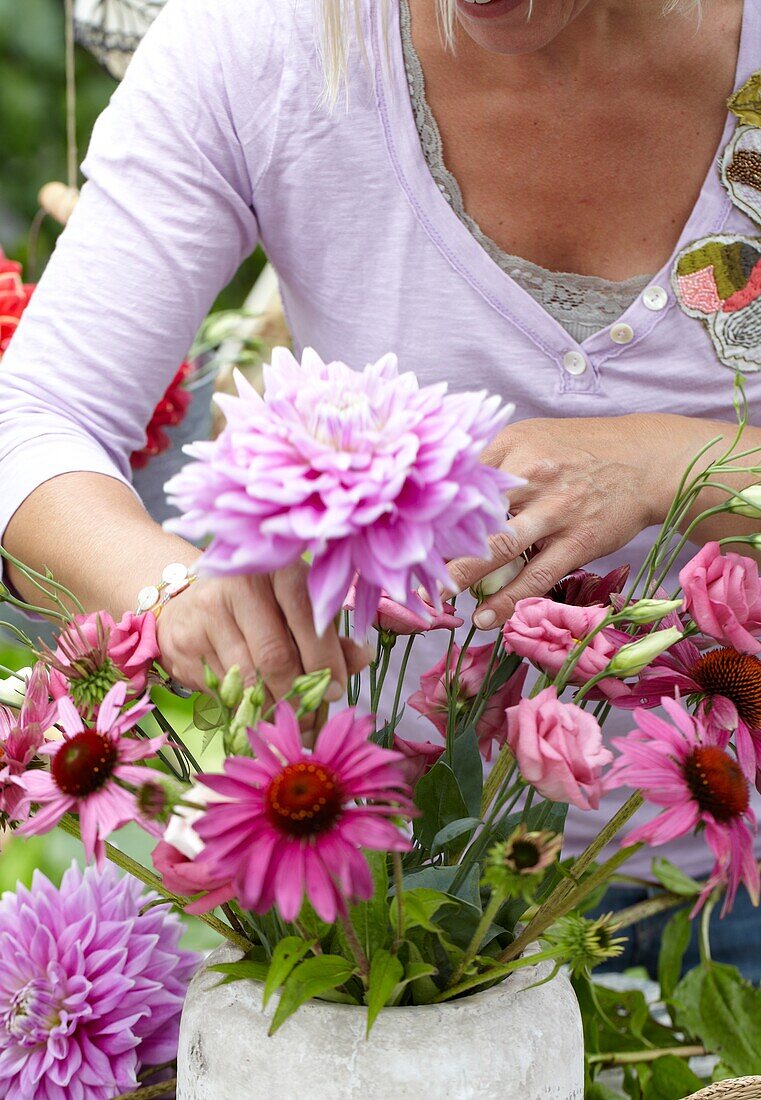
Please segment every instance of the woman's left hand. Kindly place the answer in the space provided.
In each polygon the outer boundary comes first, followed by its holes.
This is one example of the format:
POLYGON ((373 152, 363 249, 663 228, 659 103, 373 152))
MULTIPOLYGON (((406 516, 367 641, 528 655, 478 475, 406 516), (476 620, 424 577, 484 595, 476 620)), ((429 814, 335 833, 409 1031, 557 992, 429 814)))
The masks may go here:
POLYGON ((511 561, 532 546, 539 550, 511 583, 479 605, 474 624, 486 630, 504 622, 521 598, 544 595, 570 572, 625 545, 644 528, 663 521, 674 496, 678 480, 692 453, 693 437, 686 441, 673 423, 687 418, 647 414, 635 414, 612 418, 543 419, 525 420, 504 428, 484 454, 484 461, 525 479, 526 485, 510 493, 511 518, 509 531, 491 538, 491 560, 459 559, 449 565, 456 591, 463 591, 500 566, 511 561))

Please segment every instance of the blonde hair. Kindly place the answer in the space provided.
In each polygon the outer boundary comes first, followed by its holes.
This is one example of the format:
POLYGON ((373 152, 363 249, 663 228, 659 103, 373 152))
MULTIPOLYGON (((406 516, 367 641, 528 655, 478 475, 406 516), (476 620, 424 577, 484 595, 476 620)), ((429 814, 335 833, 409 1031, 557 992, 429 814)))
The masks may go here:
MULTIPOLYGON (((320 29, 318 43, 325 79, 323 98, 326 103, 334 105, 346 80, 351 43, 358 43, 362 56, 366 59, 365 45, 361 22, 361 0, 315 0, 318 10, 320 29)), ((449 49, 454 47, 457 0, 436 0, 437 14, 443 38, 449 49)), ((664 0, 664 15, 677 10, 700 9, 701 0, 664 0)), ((379 0, 384 16, 383 23, 387 26, 389 5, 400 0, 379 0)), ((529 19, 533 6, 534 0, 529 0, 529 19)))

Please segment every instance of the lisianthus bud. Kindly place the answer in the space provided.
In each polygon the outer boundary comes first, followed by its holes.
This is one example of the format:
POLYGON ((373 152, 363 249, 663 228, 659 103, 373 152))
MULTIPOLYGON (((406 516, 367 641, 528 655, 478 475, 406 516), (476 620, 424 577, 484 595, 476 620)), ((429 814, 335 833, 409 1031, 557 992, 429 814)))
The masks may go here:
POLYGON ((628 621, 638 624, 648 624, 658 622, 671 613, 678 612, 683 608, 684 603, 683 599, 675 600, 641 599, 632 605, 624 608, 620 614, 628 621))
POLYGON ((137 791, 136 799, 140 815, 147 820, 167 823, 176 806, 188 795, 188 789, 173 779, 158 772, 154 772, 149 780, 144 783, 137 791))
POLYGON ((761 483, 742 489, 742 496, 736 496, 731 499, 728 506, 728 510, 735 514, 751 518, 761 518, 761 483))
POLYGON ((228 671, 223 680, 219 690, 219 696, 222 703, 231 709, 237 709, 243 699, 244 684, 239 665, 234 665, 228 671))
POLYGON ((265 701, 265 690, 263 682, 259 680, 253 685, 244 689, 242 699, 229 726, 225 731, 223 737, 224 748, 227 755, 246 756, 253 756, 252 750, 248 739, 247 730, 256 726, 260 721, 265 701))
POLYGON ((206 663, 204 666, 204 681, 207 688, 210 692, 215 693, 218 691, 220 684, 218 678, 211 668, 206 663))
POLYGON ((671 627, 663 630, 655 631, 629 644, 623 646, 614 656, 605 671, 611 676, 622 677, 637 675, 643 671, 654 659, 684 637, 683 632, 675 627, 671 627))
POLYGON ((529 902, 532 898, 538 884, 548 867, 552 865, 558 857, 562 846, 562 836, 548 831, 530 831, 521 823, 507 840, 494 845, 488 852, 484 881, 506 898, 520 896, 529 902))
POLYGON ((319 708, 332 679, 331 669, 322 669, 297 677, 293 682, 293 692, 299 701, 299 714, 311 713, 319 708))
POLYGON ((613 936, 613 914, 608 914, 595 920, 589 920, 572 913, 559 919, 546 934, 546 939, 558 950, 559 960, 567 964, 575 976, 588 975, 593 968, 606 960, 621 956, 627 938, 613 936))
POLYGON ((526 563, 522 555, 493 571, 470 587, 471 594, 480 602, 499 591, 510 583, 520 574, 526 563))

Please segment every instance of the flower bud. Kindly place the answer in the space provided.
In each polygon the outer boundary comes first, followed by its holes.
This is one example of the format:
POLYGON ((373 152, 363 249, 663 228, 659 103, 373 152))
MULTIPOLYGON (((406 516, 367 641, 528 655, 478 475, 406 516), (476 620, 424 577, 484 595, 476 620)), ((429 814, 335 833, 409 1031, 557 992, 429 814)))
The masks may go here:
POLYGON ((623 608, 619 615, 626 620, 638 624, 648 624, 657 622, 672 613, 681 611, 685 603, 683 599, 675 600, 641 599, 632 605, 623 608))
POLYGON ((517 558, 493 571, 470 587, 470 593, 480 602, 499 591, 513 581, 523 569, 526 563, 524 557, 520 555, 517 558))
POLYGON ((139 813, 141 817, 150 821, 167 823, 175 808, 188 793, 188 789, 173 779, 158 772, 154 772, 148 780, 137 790, 136 799, 139 813))
POLYGON ((757 518, 761 519, 761 482, 742 490, 742 496, 736 496, 731 499, 728 506, 730 512, 750 518, 757 518))
POLYGON ((484 881, 506 899, 510 897, 523 897, 527 902, 531 901, 547 869, 554 864, 559 856, 563 841, 562 835, 546 831, 529 831, 524 824, 520 824, 507 840, 497 843, 488 851, 484 881))
POLYGON ((619 677, 638 675, 658 656, 684 637, 683 632, 675 627, 655 631, 629 644, 623 646, 614 656, 605 671, 609 675, 619 677))
POLYGON ((248 729, 256 726, 260 721, 265 701, 265 690, 263 682, 259 680, 253 685, 244 689, 242 699, 230 724, 225 730, 223 736, 224 749, 227 755, 246 756, 253 756, 247 733, 248 729))
POLYGON ((219 692, 220 699, 223 704, 233 710, 239 706, 243 698, 244 684, 239 665, 234 665, 228 670, 220 687, 219 692))
POLYGON ((206 664, 204 664, 204 682, 209 692, 216 693, 219 688, 219 679, 210 667, 206 664))
POLYGON ((625 937, 614 937, 613 914, 610 913, 595 920, 590 920, 574 914, 570 914, 559 919, 546 934, 546 939, 558 952, 558 960, 567 964, 575 976, 588 975, 593 968, 603 962, 621 955, 627 942, 625 937))
POLYGON ((305 714, 317 710, 322 703, 332 678, 331 669, 322 669, 297 677, 293 682, 292 690, 299 700, 299 714, 305 714))

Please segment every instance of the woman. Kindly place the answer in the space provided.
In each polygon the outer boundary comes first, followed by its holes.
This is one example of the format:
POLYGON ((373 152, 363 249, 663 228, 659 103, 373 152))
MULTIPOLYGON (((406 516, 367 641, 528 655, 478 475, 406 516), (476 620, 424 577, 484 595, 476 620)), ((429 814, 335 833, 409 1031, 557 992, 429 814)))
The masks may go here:
MULTIPOLYGON (((680 308, 670 282, 675 261, 695 241, 716 234, 755 234, 754 222, 730 198, 713 165, 735 128, 724 100, 751 75, 761 44, 761 13, 753 0, 710 0, 665 14, 658 0, 441 0, 441 13, 457 50, 443 42, 432 0, 386 3, 358 0, 356 25, 348 0, 301 0, 169 0, 96 130, 84 170, 90 180, 16 338, 0 376, 2 520, 6 548, 32 565, 46 564, 90 606, 121 613, 173 562, 192 564, 198 551, 153 525, 127 486, 126 455, 139 444, 149 413, 218 291, 259 239, 277 269, 294 343, 359 366, 392 348, 425 383, 445 379, 455 389, 487 388, 516 403, 514 423, 495 442, 489 458, 528 480, 516 498, 512 534, 495 541, 493 562, 455 562, 452 576, 460 589, 537 542, 542 548, 517 578, 478 610, 477 624, 488 630, 504 620, 517 598, 544 593, 569 570, 612 554, 635 563, 667 509, 683 467, 707 440, 732 433, 732 372, 719 362, 707 326, 680 308), (325 80, 318 43, 338 106, 320 106, 325 80)), ((204 659, 218 672, 235 663, 260 670, 275 697, 302 671, 331 665, 335 700, 367 655, 346 641, 314 635, 302 569, 292 568, 272 577, 200 581, 168 604, 158 624, 163 663, 183 684, 201 686, 204 659)), ((748 373, 746 388, 755 424, 761 423, 761 373, 748 373)), ((718 519, 698 532, 703 540, 742 528, 718 519)), ((597 826, 587 818, 570 829, 577 844, 597 826)), ((686 853, 685 868, 700 873, 702 849, 686 853)), ((747 446, 761 443, 761 428, 750 428, 747 446)))

